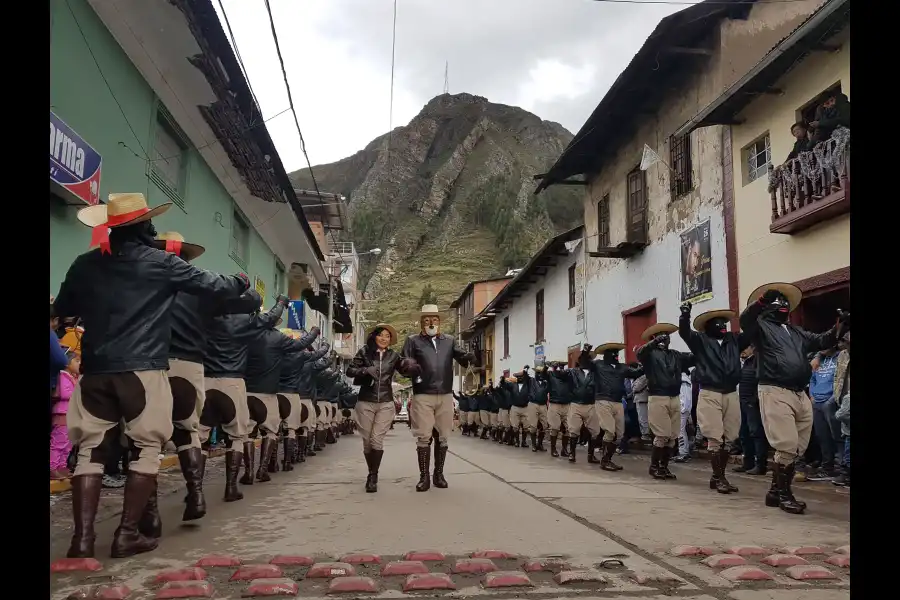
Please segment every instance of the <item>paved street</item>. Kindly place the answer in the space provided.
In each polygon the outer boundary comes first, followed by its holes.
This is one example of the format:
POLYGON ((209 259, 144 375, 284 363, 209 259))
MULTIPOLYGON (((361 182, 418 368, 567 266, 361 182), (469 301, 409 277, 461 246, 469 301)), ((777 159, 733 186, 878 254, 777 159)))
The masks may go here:
MULTIPOLYGON (((520 558, 494 560, 499 570, 521 570, 522 558, 559 557, 573 569, 591 569, 606 581, 562 585, 554 582, 552 573, 530 573, 532 588, 485 589, 479 575, 453 575, 456 592, 430 592, 458 597, 487 596, 553 598, 655 598, 674 595, 697 600, 836 600, 849 598, 849 569, 824 563, 838 548, 849 544, 849 496, 826 483, 797 485, 797 495, 810 505, 805 516, 791 516, 761 504, 769 479, 735 475, 733 482, 742 489, 738 495, 722 496, 708 490, 706 464, 675 465, 677 482, 658 482, 647 477, 647 457, 639 454, 617 458, 626 470, 610 474, 586 463, 583 448, 576 466, 548 455, 454 435, 447 463, 449 489, 415 493, 417 476, 413 441, 404 425, 389 432, 378 495, 362 492, 365 470, 358 435, 347 436, 291 473, 275 473, 272 483, 243 487, 243 502, 223 504, 221 458, 211 461, 206 488, 211 510, 198 526, 180 526, 182 491, 174 472, 163 475, 161 506, 165 533, 158 551, 118 562, 108 558, 109 542, 118 520, 111 497, 98 525, 98 557, 104 569, 94 574, 52 574, 53 598, 62 599, 89 584, 125 583, 136 600, 152 599, 160 586, 151 581, 163 569, 188 567, 209 554, 236 556, 246 564, 268 563, 275 555, 307 556, 331 562, 348 553, 374 553, 385 563, 416 549, 444 552, 446 559, 429 565, 432 572, 449 572, 454 560, 484 549, 506 551, 520 558), (672 548, 682 545, 717 548, 720 553, 733 546, 761 546, 768 551, 745 559, 773 577, 771 581, 732 582, 696 557, 673 557, 672 548), (763 565, 761 559, 789 547, 819 546, 824 553, 804 556, 809 563, 826 567, 839 579, 799 582, 787 576, 787 567, 763 565), (607 557, 622 561, 601 564, 607 557)), ((69 537, 68 493, 52 507, 52 558, 64 556, 69 537)), ((206 575, 216 598, 240 598, 249 582, 228 582, 235 568, 208 568, 206 575)), ((329 581, 305 578, 307 567, 283 566, 283 576, 298 580, 301 597, 325 597, 329 581)), ((403 577, 381 577, 378 566, 361 566, 356 574, 372 576, 379 597, 402 597, 403 577)))

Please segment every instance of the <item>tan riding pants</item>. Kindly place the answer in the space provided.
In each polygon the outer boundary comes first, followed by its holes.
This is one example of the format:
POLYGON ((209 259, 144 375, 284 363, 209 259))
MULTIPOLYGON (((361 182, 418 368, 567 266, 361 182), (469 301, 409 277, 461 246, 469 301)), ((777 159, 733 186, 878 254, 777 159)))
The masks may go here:
POLYGON ((476 411, 469 411, 466 413, 467 423, 469 425, 481 426, 480 412, 476 411))
POLYGON ((317 430, 323 430, 328 429, 330 422, 330 403, 323 401, 316 401, 316 407, 318 408, 317 423, 317 430))
POLYGON ((579 437, 582 425, 587 428, 592 438, 596 437, 600 431, 600 425, 596 413, 594 404, 580 404, 572 402, 569 406, 567 418, 567 426, 570 436, 575 437, 579 437))
POLYGON ((181 360, 172 358, 169 362, 168 378, 172 393, 173 401, 172 419, 174 428, 172 438, 178 452, 192 448, 201 448, 200 433, 200 420, 205 401, 204 368, 202 363, 181 360))
POLYGON ((360 435, 362 439, 364 453, 368 453, 373 450, 378 451, 383 450, 384 439, 392 424, 395 414, 395 408, 393 402, 372 402, 358 401, 356 407, 360 435))
POLYGON ((809 443, 813 425, 812 400, 803 392, 797 392, 771 385, 759 385, 760 410, 764 429, 769 443, 775 451, 774 458, 776 463, 783 465, 793 464, 797 457, 804 454, 809 443))
POLYGON ((738 438, 741 424, 741 418, 739 397, 737 391, 725 394, 701 389, 698 396, 697 413, 698 424, 704 436, 708 441, 708 450, 715 453, 723 444, 730 449, 730 445, 738 438))
POLYGON ((248 405, 251 413, 257 416, 256 421, 262 435, 272 440, 276 440, 278 433, 281 420, 277 398, 276 394, 254 393, 248 393, 248 405))
POLYGON ((546 432, 549 428, 548 419, 548 409, 546 404, 541 404, 529 403, 527 409, 528 433, 537 433, 538 425, 540 424, 546 432))
POLYGON ((510 413, 509 409, 499 409, 498 414, 498 425, 502 428, 510 428, 510 413))
POLYGON ((494 425, 491 418, 492 412, 483 410, 479 412, 479 419, 482 425, 486 427, 490 427, 494 425))
POLYGON ((302 404, 299 394, 293 393, 285 393, 281 395, 288 399, 290 406, 290 413, 285 420, 285 424, 289 437, 296 437, 298 431, 302 425, 302 404))
POLYGON ((311 398, 304 398, 300 397, 301 409, 301 428, 304 434, 315 430, 316 424, 316 416, 314 404, 311 398))
POLYGON ((86 374, 77 384, 71 398, 67 416, 68 435, 73 445, 79 448, 75 475, 103 474, 104 465, 103 449, 107 447, 108 432, 124 420, 124 433, 135 445, 139 451, 139 458, 129 465, 134 472, 150 475, 158 473, 160 461, 159 455, 163 446, 172 437, 172 394, 166 370, 153 370, 107 374, 86 374))
POLYGON ((597 400, 595 403, 595 410, 599 423, 600 427, 603 431, 603 442, 612 442, 620 440, 624 434, 625 422, 624 424, 625 413, 623 403, 606 400, 597 400))
POLYGON ((415 394, 410 410, 411 428, 418 447, 428 447, 434 430, 437 430, 439 438, 438 442, 440 446, 446 447, 452 430, 454 407, 452 394, 415 394))
POLYGON ((206 400, 199 427, 201 443, 207 443, 212 427, 219 426, 228 437, 229 443, 227 451, 234 451, 243 452, 243 443, 248 441, 252 426, 247 401, 245 382, 242 378, 205 378, 206 400))
POLYGON ((569 405, 567 404, 550 403, 548 408, 547 419, 551 436, 558 436, 560 432, 562 425, 566 420, 568 415, 569 405))
POLYGON ((648 409, 649 426, 654 437, 653 445, 659 447, 675 447, 680 432, 681 414, 681 404, 679 396, 654 396, 649 396, 648 409))
POLYGON ((513 406, 510 410, 510 426, 516 431, 520 425, 527 431, 528 427, 528 407, 519 407, 513 406))

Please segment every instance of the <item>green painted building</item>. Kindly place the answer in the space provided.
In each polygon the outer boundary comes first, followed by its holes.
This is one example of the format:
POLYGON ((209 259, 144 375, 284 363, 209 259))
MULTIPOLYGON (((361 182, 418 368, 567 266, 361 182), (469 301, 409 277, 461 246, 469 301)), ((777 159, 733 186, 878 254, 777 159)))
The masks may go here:
POLYGON ((245 272, 265 290, 267 304, 279 293, 300 290, 313 290, 326 283, 322 254, 294 192, 239 67, 209 0, 127 0, 115 3, 86 0, 51 0, 51 104, 50 291, 55 294, 74 257, 89 250, 90 230, 76 219, 77 209, 87 204, 54 182, 54 148, 58 165, 66 162, 66 149, 70 147, 69 170, 74 171, 76 145, 68 146, 70 137, 80 139, 102 157, 98 198, 102 201, 113 192, 142 192, 151 206, 170 201, 175 205, 154 222, 158 231, 179 231, 186 240, 206 246, 206 253, 195 261, 199 266, 223 273, 245 272), (76 136, 60 138, 61 120, 76 136), (54 122, 58 131, 54 145, 54 122))

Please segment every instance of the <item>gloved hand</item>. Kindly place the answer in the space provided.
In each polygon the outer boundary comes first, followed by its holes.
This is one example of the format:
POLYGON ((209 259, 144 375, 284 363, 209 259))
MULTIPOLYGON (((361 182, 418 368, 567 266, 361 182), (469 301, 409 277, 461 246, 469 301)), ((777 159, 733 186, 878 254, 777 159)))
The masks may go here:
POLYGON ((284 294, 279 294, 277 297, 277 303, 284 304, 282 305, 287 305, 289 302, 289 298, 284 294))
POLYGON ((313 326, 308 332, 317 336, 321 334, 321 331, 319 327, 315 326, 313 326))
POLYGON ((769 304, 776 300, 779 294, 777 290, 770 289, 765 292, 760 298, 760 302, 765 304, 769 304))
POLYGON ((250 281, 248 276, 244 273, 239 273, 235 276, 239 279, 244 282, 244 291, 246 291, 250 289, 250 281))
POLYGON ((374 366, 370 366, 365 369, 366 374, 373 378, 373 379, 377 379, 378 377, 378 372, 376 367, 374 366))
POLYGON ((838 323, 844 326, 844 329, 848 329, 850 322, 850 311, 844 311, 841 309, 837 309, 838 317, 838 323))
POLYGON ((593 348, 594 347, 590 344, 586 343, 583 346, 583 351, 586 352, 591 352, 593 348))
POLYGON ((686 301, 680 305, 681 314, 690 316, 692 308, 692 303, 688 301, 686 301))
POLYGON ((409 358, 404 358, 400 364, 400 370, 406 374, 410 378, 419 376, 421 373, 421 368, 419 364, 414 360, 409 358))
POLYGON ((325 350, 327 354, 331 347, 328 342, 322 342, 320 346, 319 345, 319 350, 325 350))

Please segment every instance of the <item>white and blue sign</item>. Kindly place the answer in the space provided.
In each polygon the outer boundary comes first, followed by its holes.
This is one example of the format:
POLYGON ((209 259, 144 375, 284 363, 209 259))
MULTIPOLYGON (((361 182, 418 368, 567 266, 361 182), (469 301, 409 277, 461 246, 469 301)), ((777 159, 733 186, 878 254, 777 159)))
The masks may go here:
POLYGON ((534 345, 534 367, 545 365, 545 356, 544 349, 543 345, 534 345))
POLYGON ((68 192, 81 203, 94 206, 99 203, 100 182, 102 166, 102 156, 64 122, 51 111, 50 116, 49 155, 50 161, 50 180, 68 192))
POLYGON ((287 322, 288 320, 287 328, 295 330, 305 330, 305 317, 304 302, 301 300, 294 300, 289 302, 287 307, 288 317, 287 322))

